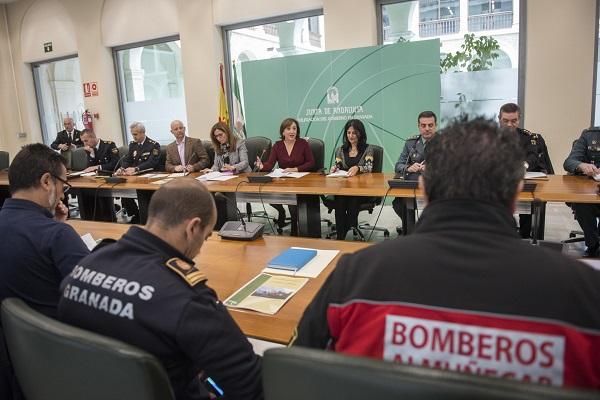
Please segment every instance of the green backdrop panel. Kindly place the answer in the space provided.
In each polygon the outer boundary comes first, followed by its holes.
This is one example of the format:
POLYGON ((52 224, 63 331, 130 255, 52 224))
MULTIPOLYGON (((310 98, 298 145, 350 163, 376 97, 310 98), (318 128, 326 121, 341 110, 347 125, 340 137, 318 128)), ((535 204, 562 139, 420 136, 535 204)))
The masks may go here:
POLYGON ((310 54, 242 63, 243 86, 246 126, 248 136, 266 136, 274 141, 279 139, 279 125, 285 117, 294 117, 300 122, 301 136, 321 138, 325 143, 325 166, 330 166, 335 148, 341 146, 343 125, 351 118, 361 119, 365 125, 369 143, 384 146, 384 171, 391 171, 404 145, 404 139, 418 133, 416 119, 419 112, 430 109, 439 115, 440 84, 439 53, 439 39, 310 54))

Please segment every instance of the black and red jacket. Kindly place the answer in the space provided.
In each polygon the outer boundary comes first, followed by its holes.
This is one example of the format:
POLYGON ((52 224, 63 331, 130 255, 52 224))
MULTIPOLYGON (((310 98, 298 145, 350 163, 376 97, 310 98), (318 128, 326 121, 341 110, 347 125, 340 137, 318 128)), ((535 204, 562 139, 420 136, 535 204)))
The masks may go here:
POLYGON ((295 344, 406 363, 561 386, 600 388, 600 271, 551 251, 533 246, 517 237, 514 219, 507 210, 484 202, 451 200, 433 202, 423 212, 413 235, 382 243, 343 257, 317 296, 307 309, 299 325, 295 344))

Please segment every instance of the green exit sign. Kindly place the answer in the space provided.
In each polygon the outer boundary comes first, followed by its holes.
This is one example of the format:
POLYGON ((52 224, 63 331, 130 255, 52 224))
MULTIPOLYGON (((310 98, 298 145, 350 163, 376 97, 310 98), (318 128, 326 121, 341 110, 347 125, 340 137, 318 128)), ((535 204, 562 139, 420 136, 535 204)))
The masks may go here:
POLYGON ((52 42, 46 42, 48 43, 44 43, 44 51, 45 53, 52 52, 53 47, 52 46, 52 42))

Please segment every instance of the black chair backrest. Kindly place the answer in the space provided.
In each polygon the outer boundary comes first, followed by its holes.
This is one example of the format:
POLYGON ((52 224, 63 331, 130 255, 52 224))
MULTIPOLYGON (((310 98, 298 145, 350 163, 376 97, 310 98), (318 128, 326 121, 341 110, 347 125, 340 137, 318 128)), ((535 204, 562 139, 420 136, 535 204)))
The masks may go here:
MULTIPOLYGON (((118 148, 119 154, 119 158, 121 158, 128 154, 129 148, 129 146, 127 145, 125 145, 118 148)), ((120 168, 120 163, 119 166, 120 168)))
POLYGON ((211 168, 214 163, 215 151, 211 140, 202 140, 202 144, 208 155, 210 160, 210 164, 209 164, 208 168, 211 168))
POLYGON ((383 162, 383 149, 381 146, 375 145, 370 145, 373 149, 373 165, 372 172, 378 173, 382 172, 383 162))
POLYGON ((32 309, 19 299, 11 298, 4 301, 1 308, 2 325, 9 352, 17 378, 27 400, 57 399, 66 400, 84 399, 89 400, 119 399, 174 400, 168 377, 158 360, 148 353, 128 344, 68 325, 49 318, 32 309))
POLYGON ((0 151, 0 170, 2 170, 8 168, 9 164, 9 153, 5 151, 0 151))
POLYGON ((325 146, 323 140, 315 138, 308 138, 308 142, 315 161, 315 166, 312 171, 319 171, 323 170, 324 166, 325 146))
POLYGON ((262 155, 262 161, 265 162, 268 158, 271 150, 272 144, 271 140, 268 138, 260 136, 255 136, 253 137, 249 137, 245 140, 245 144, 248 151, 248 158, 251 168, 253 167, 257 156, 261 156, 264 149, 264 155, 262 155))
POLYGON ((472 400, 529 399, 533 400, 552 399, 588 399, 597 398, 598 393, 570 390, 515 381, 412 366, 364 358, 347 356, 329 351, 315 350, 297 347, 266 350, 263 360, 263 383, 266 400, 315 400, 328 399, 361 400, 366 399, 389 400, 393 399, 428 400, 438 399, 443 400, 472 400))
POLYGON ((79 171, 84 170, 87 166, 87 153, 82 146, 71 151, 71 170, 75 171, 79 171))
POLYGON ((154 169, 157 171, 162 172, 166 170, 165 166, 166 162, 166 150, 167 146, 165 145, 161 145, 160 148, 159 158, 159 162, 156 168, 154 169))

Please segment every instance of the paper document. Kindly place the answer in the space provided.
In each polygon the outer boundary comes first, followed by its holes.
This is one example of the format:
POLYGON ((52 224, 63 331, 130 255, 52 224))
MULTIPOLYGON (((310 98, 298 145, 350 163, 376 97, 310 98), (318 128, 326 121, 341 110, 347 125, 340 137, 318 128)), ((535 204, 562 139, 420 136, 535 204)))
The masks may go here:
POLYGON ((169 178, 174 178, 183 177, 187 175, 187 173, 186 172, 182 172, 180 173, 171 173, 169 176, 168 174, 169 178))
POLYGON ((310 174, 307 172, 285 172, 283 169, 277 168, 270 173, 265 176, 268 176, 274 178, 300 178, 304 176, 310 174))
POLYGON ((72 172, 68 174, 68 178, 73 177, 86 176, 95 176, 96 174, 96 172, 95 171, 91 172, 77 171, 79 172, 72 172))
POLYGON ((165 173, 148 173, 140 176, 141 177, 147 178, 151 179, 154 179, 167 177, 171 174, 165 173))
POLYGON ((584 263, 597 270, 600 270, 600 259, 578 259, 578 261, 580 261, 584 263))
POLYGON ((230 173, 225 173, 217 171, 213 171, 200 176, 196 178, 197 180, 202 181, 224 181, 235 178, 238 176, 230 173))
POLYGON ((166 178, 161 180, 150 182, 152 184, 162 185, 172 180, 174 178, 166 178))
POLYGON ((331 173, 325 176, 328 177, 348 177, 348 171, 341 170, 337 170, 336 172, 331 173))
POLYGON ((232 308, 240 308, 252 310, 268 314, 274 314, 297 292, 308 282, 308 278, 301 278, 261 273, 224 301, 225 305, 232 308))
POLYGON ((546 179, 548 178, 547 174, 546 174, 542 172, 526 172, 525 175, 524 179, 546 179))
POLYGON ((97 244, 96 239, 95 241, 90 233, 87 233, 83 235, 82 234, 81 238, 84 243, 88 248, 91 252, 94 249, 97 244))
POLYGON ((600 181, 600 174, 596 175, 592 178, 596 181, 600 181))
POLYGON ((299 249, 316 250, 317 254, 313 259, 308 262, 298 271, 293 271, 269 268, 268 267, 263 270, 264 273, 286 275, 298 277, 316 278, 331 262, 338 254, 340 250, 330 250, 310 249, 299 247, 291 247, 294 249, 299 249))

